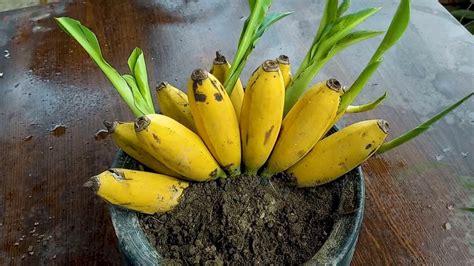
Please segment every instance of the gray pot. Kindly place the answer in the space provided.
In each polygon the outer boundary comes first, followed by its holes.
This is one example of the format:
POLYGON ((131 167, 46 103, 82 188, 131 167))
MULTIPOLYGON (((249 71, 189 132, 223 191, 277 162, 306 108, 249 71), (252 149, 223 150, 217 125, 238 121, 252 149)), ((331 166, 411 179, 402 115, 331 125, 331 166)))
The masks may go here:
MULTIPOLYGON (((325 264, 336 265, 349 265, 353 255, 360 230, 363 217, 365 198, 365 193, 364 178, 360 167, 351 171, 356 174, 356 178, 344 178, 340 205, 338 206, 340 215, 335 218, 335 222, 328 238, 322 247, 307 264, 314 265, 321 265, 325 264)), ((124 259, 125 264, 130 265, 160 265, 160 256, 152 245, 148 241, 143 230, 139 224, 136 213, 110 205, 109 209, 110 211, 113 224, 119 243, 119 248, 124 259)), ((119 151, 111 167, 122 168, 137 169, 137 162, 133 159, 121 151, 119 151)))

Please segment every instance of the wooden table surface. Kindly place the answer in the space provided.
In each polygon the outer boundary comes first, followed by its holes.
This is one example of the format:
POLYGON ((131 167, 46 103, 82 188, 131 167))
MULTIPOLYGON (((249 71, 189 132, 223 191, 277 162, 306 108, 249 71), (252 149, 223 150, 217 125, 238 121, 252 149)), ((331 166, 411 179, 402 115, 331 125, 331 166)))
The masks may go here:
MULTIPOLYGON (((182 88, 193 68, 209 68, 216 49, 231 58, 247 11, 246 1, 157 1, 120 1, 104 0, 55 3, 0 13, 0 101, 0 264, 99 264, 119 264, 120 258, 116 239, 105 203, 80 185, 89 177, 106 169, 110 164, 117 149, 110 140, 95 140, 94 133, 101 128, 103 119, 129 120, 133 117, 109 83, 84 51, 56 26, 52 18, 58 16, 69 16, 80 20, 97 34, 104 54, 111 64, 123 72, 127 71, 126 59, 135 46, 144 50, 148 66, 150 86, 164 79, 182 88), (65 134, 52 134, 51 129, 56 125, 66 125, 65 134)), ((367 185, 367 204, 363 226, 353 261, 353 265, 410 264, 469 265, 474 264, 474 216, 458 208, 474 205, 474 191, 463 186, 467 182, 474 182, 474 101, 471 100, 419 138, 393 151, 373 158, 364 165, 367 185)), ((342 125, 368 118, 384 118, 390 122, 392 136, 398 135, 474 89, 474 38, 434 0, 413 1, 411 22, 404 38, 385 56, 385 60, 357 102, 363 103, 377 97, 388 89, 390 98, 379 108, 369 113, 345 116, 342 125)), ((262 60, 284 53, 291 57, 295 70, 312 40, 323 6, 322 1, 275 1, 272 10, 297 12, 269 30, 257 46, 243 74, 243 81, 262 60)), ((334 77, 349 85, 357 76, 382 38, 377 38, 343 52, 324 69, 317 79, 334 77)), ((392 0, 383 2, 383 9, 363 25, 369 29, 386 30, 398 1, 392 0)), ((351 10, 380 5, 378 0, 353 1, 351 10)))

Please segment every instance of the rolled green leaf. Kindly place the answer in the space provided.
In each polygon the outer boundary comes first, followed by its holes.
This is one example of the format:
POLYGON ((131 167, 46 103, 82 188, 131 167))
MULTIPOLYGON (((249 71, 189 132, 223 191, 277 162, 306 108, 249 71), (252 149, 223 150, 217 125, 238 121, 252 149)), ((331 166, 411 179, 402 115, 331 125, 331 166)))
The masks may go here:
POLYGON ((443 110, 428 120, 422 123, 416 127, 406 132, 400 136, 392 140, 385 143, 378 149, 377 153, 383 153, 392 149, 407 142, 412 139, 421 134, 430 128, 432 124, 433 124, 446 115, 455 109, 472 96, 474 95, 474 93, 471 93, 466 96, 457 102, 443 110))
POLYGON ((370 103, 365 104, 356 106, 351 106, 353 105, 348 106, 346 110, 346 113, 357 113, 369 111, 374 109, 384 101, 387 95, 387 93, 386 91, 383 95, 374 101, 370 103))
MULTIPOLYGON (((130 70, 135 79, 142 97, 141 101, 143 101, 146 105, 148 110, 148 114, 156 113, 155 112, 148 82, 147 71, 143 51, 139 48, 135 48, 132 53, 133 57, 131 56, 132 59, 135 59, 135 61, 132 65, 134 69, 130 69, 130 70)), ((129 67, 130 65, 130 57, 129 59, 129 67)))

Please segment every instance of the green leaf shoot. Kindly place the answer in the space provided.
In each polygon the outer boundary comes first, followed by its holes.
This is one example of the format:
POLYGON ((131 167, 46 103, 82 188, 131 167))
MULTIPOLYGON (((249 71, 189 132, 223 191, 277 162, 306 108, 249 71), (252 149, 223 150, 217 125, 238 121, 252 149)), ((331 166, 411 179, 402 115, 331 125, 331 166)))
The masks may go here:
POLYGON ((132 52, 128 62, 134 83, 137 87, 139 94, 136 92, 134 87, 131 87, 131 79, 123 76, 107 62, 103 57, 97 37, 93 32, 76 20, 66 17, 55 18, 60 28, 80 44, 102 71, 109 80, 135 116, 141 116, 150 113, 154 113, 153 103, 151 99, 151 95, 149 91, 145 64, 142 51, 137 48, 132 52))
POLYGON ((378 149, 377 153, 383 153, 388 151, 392 149, 409 141, 427 130, 436 122, 455 109, 472 96, 474 95, 474 93, 471 93, 466 96, 457 102, 438 113, 431 118, 412 129, 399 136, 392 140, 385 143, 378 149))
POLYGON ((259 40, 267 29, 276 22, 285 17, 291 14, 291 12, 284 12, 267 14, 269 8, 272 2, 271 0, 257 0, 253 1, 249 1, 250 15, 246 20, 243 27, 239 41, 237 51, 228 74, 224 83, 228 95, 231 95, 232 91, 244 68, 249 55, 250 55, 259 40))
POLYGON ((347 106, 346 113, 357 113, 369 111, 374 109, 384 101, 387 96, 387 92, 386 91, 383 95, 374 101, 366 104, 356 106, 350 105, 348 107, 347 106))
POLYGON ((337 113, 343 112, 355 99, 365 86, 372 75, 382 62, 384 53, 392 47, 401 37, 405 31, 409 23, 410 15, 410 0, 401 0, 396 12, 395 13, 390 25, 383 39, 367 65, 350 88, 341 98, 341 102, 337 113))

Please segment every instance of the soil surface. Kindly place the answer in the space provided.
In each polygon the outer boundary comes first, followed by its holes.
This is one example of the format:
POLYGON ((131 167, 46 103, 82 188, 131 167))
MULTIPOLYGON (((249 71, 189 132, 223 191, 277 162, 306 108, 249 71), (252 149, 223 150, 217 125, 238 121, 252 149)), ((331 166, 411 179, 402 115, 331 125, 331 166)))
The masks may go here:
POLYGON ((270 180, 257 177, 241 176, 237 178, 220 180, 206 183, 194 183, 186 191, 178 207, 169 213, 152 215, 140 215, 139 219, 149 239, 163 258, 163 265, 195 264, 216 265, 229 264, 275 264, 279 265, 300 264, 309 260, 322 246, 332 228, 342 186, 341 179, 326 185, 314 188, 297 188, 290 185, 288 178, 279 175, 270 180))

